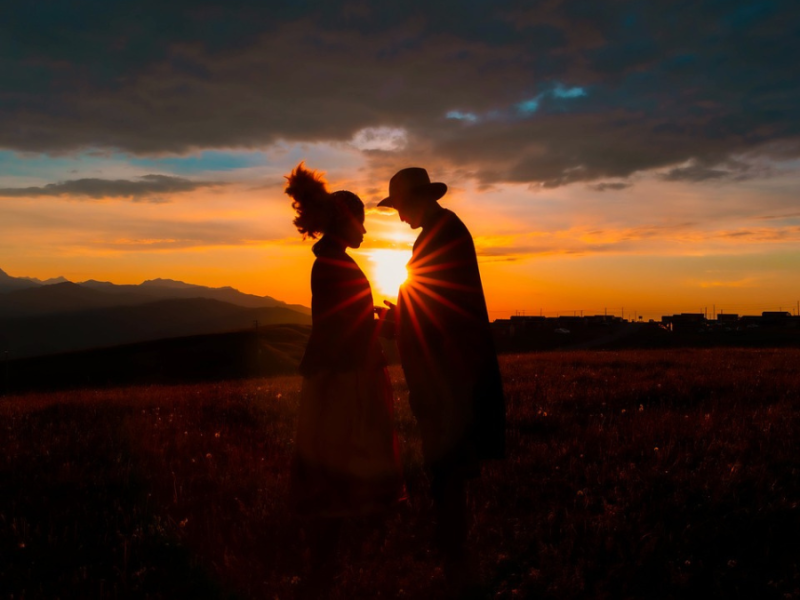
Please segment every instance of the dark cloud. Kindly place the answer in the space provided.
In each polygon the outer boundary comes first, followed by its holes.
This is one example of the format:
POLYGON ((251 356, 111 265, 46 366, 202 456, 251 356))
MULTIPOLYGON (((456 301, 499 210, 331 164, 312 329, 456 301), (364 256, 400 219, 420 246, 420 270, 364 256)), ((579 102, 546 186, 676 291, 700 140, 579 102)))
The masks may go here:
POLYGON ((200 188, 220 185, 213 182, 198 182, 179 177, 151 174, 140 177, 136 180, 114 180, 94 178, 84 178, 48 184, 41 186, 10 188, 0 188, 0 197, 62 197, 102 199, 107 198, 119 198, 130 199, 135 202, 148 202, 155 203, 166 202, 160 195, 193 191, 200 188))
POLYGON ((795 75, 795 57, 800 54, 800 5, 793 0, 676 3, 665 0, 623 0, 616 3, 556 0, 536 4, 515 0, 484 3, 406 1, 401 3, 264 2, 253 0, 177 0, 167 3, 144 0, 134 4, 86 0, 70 4, 54 1, 10 4, 0 25, 0 147, 22 151, 59 152, 90 148, 113 149, 139 154, 184 153, 199 149, 260 147, 281 139, 291 141, 347 141, 364 128, 392 127, 406 131, 406 150, 365 150, 378 173, 416 162, 456 169, 484 185, 500 182, 527 182, 553 187, 574 182, 626 177, 641 170, 670 169, 667 178, 699 181, 723 177, 732 159, 800 156, 800 81, 795 75))
POLYGON ((733 160, 729 159, 713 165, 709 165, 694 161, 689 164, 671 169, 662 176, 665 181, 682 181, 701 182, 705 181, 727 179, 738 181, 768 175, 772 170, 762 165, 755 164, 740 160, 733 160))
POLYGON ((591 185, 590 188, 600 192, 609 191, 607 190, 617 191, 631 187, 632 184, 627 182, 602 182, 595 184, 591 185))
POLYGON ((800 226, 789 226, 791 227, 765 228, 754 230, 745 229, 721 233, 719 237, 725 239, 735 239, 746 238, 750 241, 757 242, 774 242, 797 241, 800 236, 800 226))
POLYGON ((767 215, 759 217, 759 219, 764 220, 774 220, 793 219, 800 218, 800 211, 795 213, 791 213, 780 215, 767 215))

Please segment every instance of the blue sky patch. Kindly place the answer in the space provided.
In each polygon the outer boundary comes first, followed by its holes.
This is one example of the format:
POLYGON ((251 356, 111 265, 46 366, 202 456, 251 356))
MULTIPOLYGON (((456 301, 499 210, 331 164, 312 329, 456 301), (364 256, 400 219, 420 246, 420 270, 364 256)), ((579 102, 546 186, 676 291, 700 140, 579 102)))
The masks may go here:
POLYGON ((262 165, 266 162, 263 152, 259 151, 205 151, 200 153, 187 156, 177 156, 158 158, 128 158, 128 162, 132 165, 154 169, 167 171, 178 174, 191 174, 212 171, 229 171, 262 165))
POLYGON ((539 107, 540 101, 542 95, 541 94, 532 99, 526 100, 517 104, 516 106, 519 112, 526 114, 531 114, 537 111, 539 107))
POLYGON ((566 88, 559 83, 552 92, 552 95, 557 98, 572 99, 588 95, 587 94, 583 87, 578 87, 566 88))
POLYGON ((479 119, 475 114, 471 113, 467 113, 456 110, 453 110, 446 113, 446 118, 451 119, 460 120, 470 122, 475 122, 479 119))

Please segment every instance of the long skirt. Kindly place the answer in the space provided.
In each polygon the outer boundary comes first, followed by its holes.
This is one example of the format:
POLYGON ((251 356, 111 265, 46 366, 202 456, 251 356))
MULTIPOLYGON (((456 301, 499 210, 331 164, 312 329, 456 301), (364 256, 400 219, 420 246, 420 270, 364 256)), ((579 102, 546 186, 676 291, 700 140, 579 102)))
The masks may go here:
POLYGON ((324 370, 311 377, 303 378, 291 484, 291 497, 300 516, 336 517, 366 515, 384 511, 405 497, 397 440, 393 425, 393 394, 387 370, 381 366, 341 372, 324 370))

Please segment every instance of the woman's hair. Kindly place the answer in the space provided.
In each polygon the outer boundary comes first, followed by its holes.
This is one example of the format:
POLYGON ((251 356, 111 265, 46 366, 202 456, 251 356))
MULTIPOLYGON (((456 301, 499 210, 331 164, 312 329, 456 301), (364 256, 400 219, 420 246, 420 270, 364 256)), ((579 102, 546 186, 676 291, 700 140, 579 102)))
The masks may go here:
POLYGON ((302 161, 287 178, 285 193, 292 198, 292 205, 297 215, 292 222, 304 238, 309 236, 313 239, 332 230, 341 220, 344 209, 357 216, 363 216, 364 210, 363 204, 357 195, 345 190, 330 193, 327 188, 327 183, 321 173, 305 168, 302 161))

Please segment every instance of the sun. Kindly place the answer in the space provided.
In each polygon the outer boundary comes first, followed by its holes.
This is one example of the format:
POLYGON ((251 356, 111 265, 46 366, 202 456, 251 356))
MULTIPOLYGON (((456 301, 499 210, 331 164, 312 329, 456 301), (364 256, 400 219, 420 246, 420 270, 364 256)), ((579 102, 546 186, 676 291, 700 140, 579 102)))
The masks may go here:
POLYGON ((408 277, 406 266, 411 257, 411 250, 376 249, 369 252, 369 260, 371 264, 371 282, 374 289, 388 299, 396 298, 400 287, 408 277))

